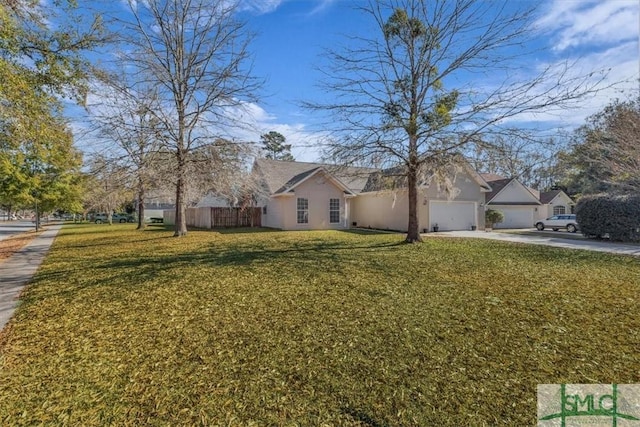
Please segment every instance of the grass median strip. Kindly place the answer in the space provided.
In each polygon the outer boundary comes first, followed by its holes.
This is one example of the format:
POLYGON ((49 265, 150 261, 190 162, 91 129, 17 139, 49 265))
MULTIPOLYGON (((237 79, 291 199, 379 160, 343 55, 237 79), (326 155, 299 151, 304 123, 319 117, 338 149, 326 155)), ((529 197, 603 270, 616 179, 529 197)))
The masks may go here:
POLYGON ((132 225, 64 227, 0 342, 0 424, 139 425, 338 425, 350 426, 424 425, 534 425, 536 412, 535 391, 538 383, 640 383, 639 263, 632 257, 467 239, 430 239, 419 245, 402 245, 400 235, 339 232, 229 232, 195 231, 178 240, 161 227, 138 233, 132 225))

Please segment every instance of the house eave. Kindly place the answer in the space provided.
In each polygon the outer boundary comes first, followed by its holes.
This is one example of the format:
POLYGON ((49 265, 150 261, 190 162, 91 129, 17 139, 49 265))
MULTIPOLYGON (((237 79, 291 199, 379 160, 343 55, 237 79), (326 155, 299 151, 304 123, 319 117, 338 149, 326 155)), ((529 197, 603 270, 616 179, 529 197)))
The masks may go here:
POLYGON ((487 206, 539 206, 543 204, 539 202, 500 202, 496 201, 496 202, 491 201, 486 203, 487 206))

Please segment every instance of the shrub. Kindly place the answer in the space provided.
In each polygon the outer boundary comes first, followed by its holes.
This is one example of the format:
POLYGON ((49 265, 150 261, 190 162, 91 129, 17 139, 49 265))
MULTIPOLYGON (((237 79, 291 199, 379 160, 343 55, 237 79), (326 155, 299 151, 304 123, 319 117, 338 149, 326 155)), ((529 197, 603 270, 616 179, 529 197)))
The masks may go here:
POLYGON ((587 196, 581 198, 576 206, 576 219, 583 234, 588 237, 603 237, 607 234, 613 240, 628 242, 640 242, 640 196, 633 195, 617 196, 602 194, 601 195, 587 196))
POLYGON ((490 209, 485 212, 485 223, 487 227, 491 227, 495 224, 497 223, 501 223, 504 219, 504 215, 501 211, 490 209))

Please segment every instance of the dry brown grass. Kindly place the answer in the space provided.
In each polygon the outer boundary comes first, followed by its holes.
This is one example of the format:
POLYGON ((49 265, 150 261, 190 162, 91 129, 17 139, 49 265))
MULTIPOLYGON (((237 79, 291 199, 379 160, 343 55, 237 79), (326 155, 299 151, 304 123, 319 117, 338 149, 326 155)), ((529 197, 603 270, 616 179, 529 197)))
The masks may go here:
POLYGON ((134 224, 101 225, 85 224, 64 227, 22 298, 20 306, 0 341, 0 426, 64 425, 73 426, 416 426, 535 426, 537 384, 582 383, 640 383, 640 288, 640 264, 635 257, 474 239, 432 238, 419 245, 402 244, 402 235, 351 232, 193 231, 180 240, 162 226, 136 233, 134 224))

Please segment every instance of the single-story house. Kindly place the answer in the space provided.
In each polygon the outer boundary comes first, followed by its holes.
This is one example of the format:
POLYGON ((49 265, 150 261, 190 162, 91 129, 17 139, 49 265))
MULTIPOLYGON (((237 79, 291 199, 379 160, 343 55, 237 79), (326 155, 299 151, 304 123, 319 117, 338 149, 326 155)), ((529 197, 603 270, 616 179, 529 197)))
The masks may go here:
POLYGON ((543 209, 539 210, 540 214, 537 219, 545 219, 554 215, 557 215, 574 213, 575 203, 563 190, 554 190, 546 192, 538 192, 540 200, 543 205, 543 209))
MULTIPOLYGON (((353 167, 341 167, 316 163, 291 162, 259 159, 254 164, 254 171, 264 190, 258 204, 262 209, 262 225, 287 230, 316 229, 343 229, 354 226, 406 231, 408 226, 408 190, 401 188, 392 190, 385 188, 380 177, 385 172, 378 169, 353 167)), ((484 226, 484 211, 485 193, 492 190, 480 175, 466 165, 451 176, 455 194, 448 194, 434 182, 419 188, 418 216, 420 229, 431 229, 436 226, 442 231, 471 229, 484 226)))
POLYGON ((262 194, 258 198, 258 205, 262 207, 262 225, 285 230, 318 229, 342 229, 349 228, 353 219, 352 210, 352 202, 367 184, 368 176, 376 169, 351 167, 340 167, 324 164, 264 159, 257 159, 254 164, 253 171, 262 188, 262 194))
POLYGON ((485 209, 494 209, 502 212, 504 216, 503 222, 494 225, 495 228, 532 228, 534 223, 540 219, 544 219, 556 214, 572 213, 574 203, 568 195, 561 190, 555 190, 547 192, 541 192, 526 186, 515 178, 507 178, 493 174, 481 174, 493 191, 486 193, 485 209))
POLYGON ((503 213, 504 219, 502 222, 494 225, 495 228, 531 228, 538 217, 538 211, 542 208, 542 204, 537 196, 532 193, 527 187, 514 178, 499 178, 495 175, 489 174, 483 174, 483 176, 493 190, 486 194, 486 199, 485 203, 486 209, 490 209, 497 210, 503 213))
POLYGON ((207 207, 231 207, 235 204, 229 199, 225 197, 218 194, 213 193, 209 193, 200 200, 195 206, 196 208, 207 207))
POLYGON ((144 204, 144 210, 145 220, 149 220, 151 218, 163 218, 164 212, 167 211, 175 211, 175 203, 161 202, 149 202, 144 204))

